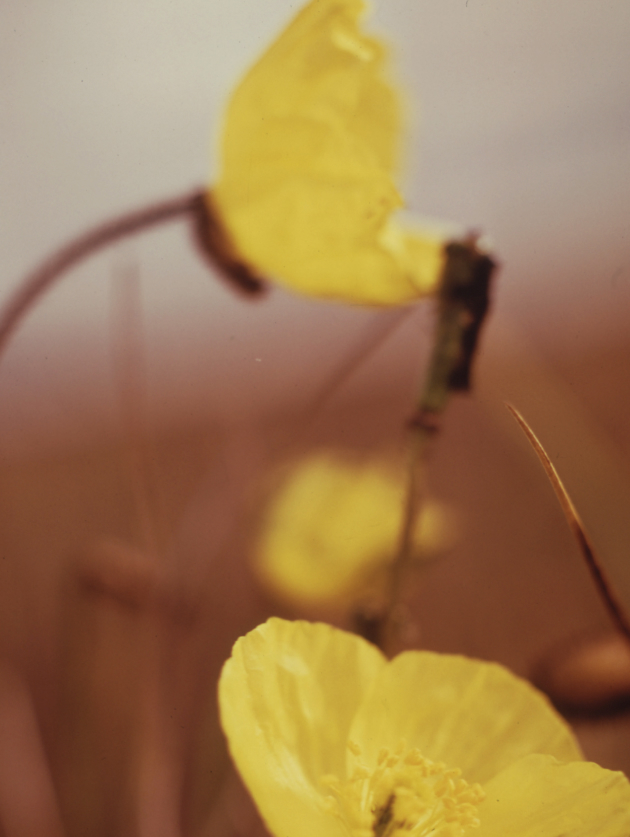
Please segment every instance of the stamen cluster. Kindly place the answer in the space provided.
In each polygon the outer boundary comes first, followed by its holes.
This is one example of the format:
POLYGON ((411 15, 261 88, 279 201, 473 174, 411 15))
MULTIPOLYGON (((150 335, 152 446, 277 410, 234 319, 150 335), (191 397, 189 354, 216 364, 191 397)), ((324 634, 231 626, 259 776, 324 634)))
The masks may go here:
POLYGON ((333 775, 322 777, 322 784, 331 791, 325 802, 330 812, 342 820, 353 837, 395 837, 403 832, 412 832, 414 837, 462 837, 467 829, 479 826, 477 806, 486 796, 479 784, 470 784, 461 777, 461 771, 427 759, 416 749, 407 749, 406 742, 402 741, 394 751, 387 748, 381 748, 375 769, 368 768, 362 760, 360 747, 351 741, 347 745, 356 762, 349 778, 343 781, 333 775))

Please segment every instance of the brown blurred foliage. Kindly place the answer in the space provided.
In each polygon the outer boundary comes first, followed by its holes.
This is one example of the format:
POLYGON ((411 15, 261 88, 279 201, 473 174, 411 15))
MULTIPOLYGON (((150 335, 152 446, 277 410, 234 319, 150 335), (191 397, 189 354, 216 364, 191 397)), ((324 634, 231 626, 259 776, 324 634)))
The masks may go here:
MULTIPOLYGON (((320 445, 345 446, 359 452, 401 447, 427 330, 405 327, 377 359, 334 394, 315 418, 304 407, 318 387, 310 382, 293 409, 218 420, 198 415, 165 424, 148 415, 146 447, 151 463, 151 503, 140 509, 126 435, 1 462, 0 547, 0 815, 5 835, 250 835, 262 828, 230 766, 216 716, 215 683, 235 638, 279 608, 259 591, 246 561, 253 505, 261 478, 288 452, 320 445), (152 514, 153 546, 147 548, 142 515, 152 514)), ((477 372, 477 396, 455 398, 429 463, 431 492, 461 508, 465 537, 449 556, 424 568, 407 613, 415 643, 425 647, 501 661, 525 676, 548 647, 578 632, 604 630, 608 623, 540 468, 502 408, 503 399, 514 400, 536 428, 565 477, 605 557, 629 534, 622 511, 630 438, 625 417, 630 395, 618 386, 630 373, 627 342, 602 342, 579 356, 551 347, 542 359, 511 323, 500 318, 489 329, 477 372)), ((622 716, 577 725, 588 756, 607 766, 630 771, 630 718, 622 716)), ((628 602, 628 573, 612 559, 611 572, 628 602)))

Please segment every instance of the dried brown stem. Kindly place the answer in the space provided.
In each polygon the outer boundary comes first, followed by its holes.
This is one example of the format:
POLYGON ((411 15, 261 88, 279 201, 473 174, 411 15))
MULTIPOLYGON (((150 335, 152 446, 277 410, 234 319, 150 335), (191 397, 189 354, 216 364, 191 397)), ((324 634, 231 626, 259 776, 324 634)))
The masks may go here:
POLYGON ((582 521, 551 460, 533 431, 521 414, 510 404, 505 405, 520 426, 537 455, 553 488, 569 526, 577 541, 594 583, 615 626, 630 641, 630 620, 606 576, 602 564, 588 535, 582 521))

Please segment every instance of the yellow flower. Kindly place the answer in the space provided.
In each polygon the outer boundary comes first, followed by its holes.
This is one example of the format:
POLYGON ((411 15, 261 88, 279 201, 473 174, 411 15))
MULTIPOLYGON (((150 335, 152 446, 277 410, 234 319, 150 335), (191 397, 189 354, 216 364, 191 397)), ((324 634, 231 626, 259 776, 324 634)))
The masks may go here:
MULTIPOLYGON (((300 460, 288 471, 264 513, 254 552, 255 569, 264 584, 281 597, 304 604, 334 603, 345 604, 368 596, 372 599, 383 589, 384 575, 395 554, 401 528, 404 505, 405 481, 399 473, 382 461, 356 461, 327 450, 300 460)), ((428 501, 421 515, 416 532, 415 543, 421 557, 428 557, 453 544, 455 531, 454 516, 442 502, 428 501)))
POLYGON ((393 181, 399 151, 400 101, 385 75, 386 53, 382 42, 361 32, 358 23, 365 6, 363 0, 311 0, 242 80, 228 105, 221 145, 221 172, 212 197, 241 257, 258 270, 291 289, 311 295, 359 303, 389 305, 405 303, 434 292, 444 263, 443 238, 430 233, 416 234, 405 231, 389 217, 403 203, 393 181))
POLYGON ((221 720, 233 758, 271 833, 280 837, 399 837, 404 831, 411 837, 623 837, 630 835, 630 785, 624 775, 583 761, 572 733, 539 692, 500 666, 461 657, 418 651, 404 652, 389 663, 375 647, 358 637, 325 625, 272 619, 236 642, 219 683, 221 720))

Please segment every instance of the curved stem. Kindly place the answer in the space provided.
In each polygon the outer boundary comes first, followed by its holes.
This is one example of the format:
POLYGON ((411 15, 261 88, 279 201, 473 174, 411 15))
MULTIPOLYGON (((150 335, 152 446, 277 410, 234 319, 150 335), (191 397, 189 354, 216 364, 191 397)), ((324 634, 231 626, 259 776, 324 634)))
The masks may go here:
POLYGON ((202 253, 227 278, 242 291, 255 294, 264 288, 263 282, 238 256, 222 224, 207 189, 199 189, 185 195, 154 204, 122 215, 97 226, 78 236, 49 257, 24 278, 0 311, 0 358, 6 348, 12 334, 28 311, 40 297, 53 287, 65 272, 90 255, 108 245, 154 226, 185 216, 191 218, 196 242, 202 253))
POLYGON ((199 193, 195 193, 161 203, 126 214, 97 226, 71 241, 49 257, 29 274, 24 279, 6 302, 0 314, 0 355, 5 348, 11 335, 33 303, 53 286, 58 278, 70 268, 91 254, 105 246, 137 232, 191 212, 199 193))

